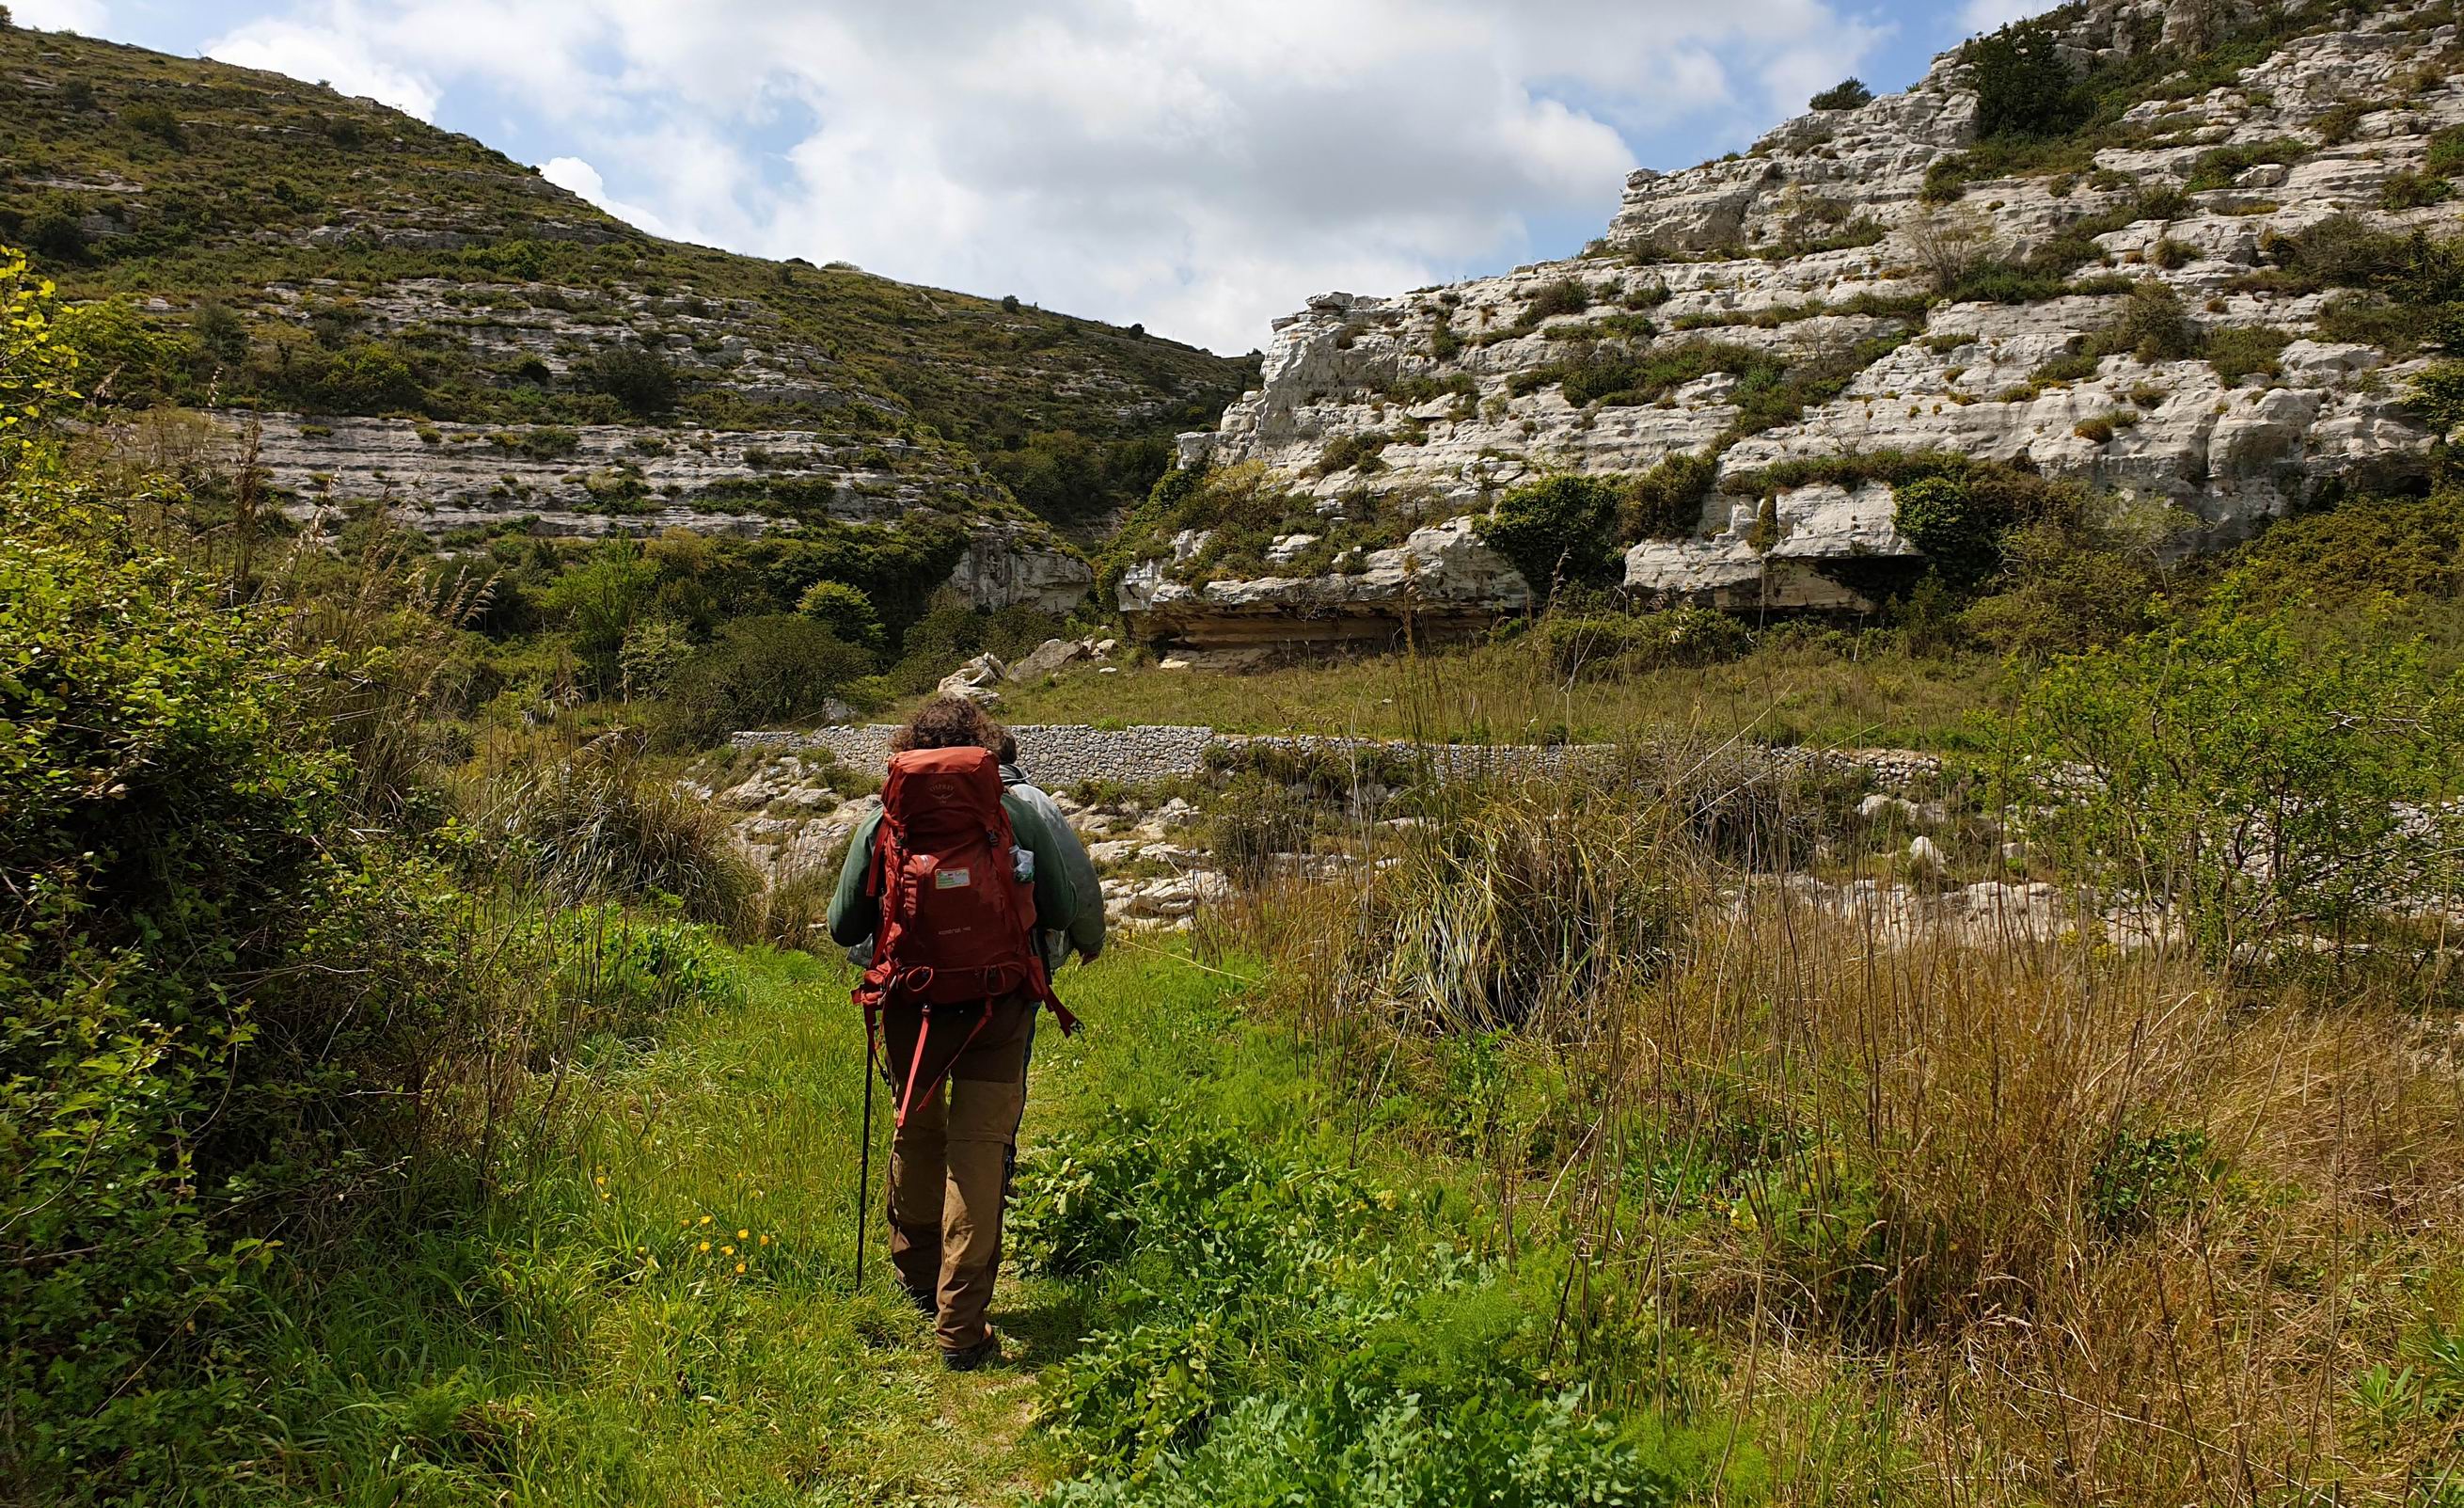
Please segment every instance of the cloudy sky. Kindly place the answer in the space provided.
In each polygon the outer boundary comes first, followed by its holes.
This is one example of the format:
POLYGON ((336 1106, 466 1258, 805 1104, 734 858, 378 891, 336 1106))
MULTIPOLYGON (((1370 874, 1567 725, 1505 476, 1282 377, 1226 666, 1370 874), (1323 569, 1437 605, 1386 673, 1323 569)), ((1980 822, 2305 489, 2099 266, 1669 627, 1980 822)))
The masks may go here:
POLYGON ((1741 146, 1846 74, 1885 91, 1912 82, 1933 54, 2047 0, 8 0, 16 20, 327 81, 484 141, 647 230, 767 256, 849 259, 879 273, 1126 322, 1232 353, 1264 344, 1269 319, 1325 289, 1389 292, 1569 254, 1603 229, 1632 166, 1680 167, 1741 146))

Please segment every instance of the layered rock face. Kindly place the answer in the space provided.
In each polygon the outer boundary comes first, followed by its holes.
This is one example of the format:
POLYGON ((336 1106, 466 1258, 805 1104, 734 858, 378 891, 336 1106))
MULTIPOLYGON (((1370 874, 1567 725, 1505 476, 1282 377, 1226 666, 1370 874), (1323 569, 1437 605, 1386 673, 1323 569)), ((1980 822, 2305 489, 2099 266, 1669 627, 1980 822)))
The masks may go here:
MULTIPOLYGON (((948 585, 979 608, 1023 606, 1066 613, 1082 602, 1094 578, 1087 562, 1041 522, 1018 518, 966 448, 881 434, 815 429, 724 430, 646 424, 495 426, 378 418, 220 412, 212 416, 231 432, 256 426, 260 462, 288 517, 312 528, 338 525, 351 505, 382 500, 401 522, 437 536, 517 526, 535 534, 593 537, 682 530, 740 536, 797 529, 813 521, 889 526, 919 514, 960 519, 970 539, 948 585)), ((501 366, 529 361, 553 383, 609 347, 648 343, 686 379, 780 411, 847 412, 869 427, 909 416, 896 398, 840 375, 821 348, 785 331, 750 299, 664 299, 634 292, 409 278, 350 304, 361 328, 400 340, 454 339, 476 360, 501 366), (578 316, 568 305, 603 305, 578 316)), ((275 286, 269 307, 306 324, 337 290, 320 285, 275 286)), ((1150 400, 1113 394, 1125 406, 1150 400)))
MULTIPOLYGON (((2005 463, 2183 511, 2188 544, 2233 543, 2357 469, 2406 464, 2435 438, 2407 408, 2409 382, 2427 365, 2321 329, 2334 294, 2267 286, 2270 249, 2339 215, 2379 230, 2453 233, 2464 211, 2435 191, 2413 194, 2435 133, 2464 122, 2464 83, 2445 77, 2459 33, 2444 6, 2395 4, 2291 41, 2205 93, 2152 86, 2093 154, 2066 171, 1944 186, 1937 165, 1977 145, 1979 100, 1971 65, 1950 53, 1906 93, 1787 122, 1744 156, 1675 173, 1635 172, 1606 237, 1581 257, 1388 298, 1327 293, 1277 325, 1259 387, 1230 407, 1214 432, 1182 436, 1184 463, 1263 462, 1282 483, 1331 507, 1364 493, 1472 530, 1502 489, 1552 471, 1633 476, 1683 455, 1714 465, 1691 526, 1630 543, 1624 580, 1639 594, 1745 609, 1862 610, 1923 566, 1894 527, 1891 490, 1844 467, 1792 465, 1918 451, 2005 463), (2090 341, 2121 322, 2144 278, 2171 290, 2201 346, 2255 343, 2263 357, 2249 372, 2142 346, 2100 357, 2090 341), (2068 235, 2094 246, 2028 301, 1958 301, 1978 269, 2023 264, 2068 235)), ((1377 605, 1366 584, 1182 581, 1160 556, 1123 580, 1119 606, 1173 636, 1230 635, 1253 600, 1331 592, 1362 615, 1377 605)), ((2249 19, 2232 9, 2095 0, 2066 28, 2059 48, 2082 69, 2249 19)))
MULTIPOLYGON (((1513 566, 1481 542, 1473 519, 1462 518, 1415 531, 1399 546, 1362 553, 1323 576, 1277 576, 1190 584, 1172 579, 1169 560, 1143 561, 1127 572, 1118 588, 1117 603, 1148 634, 1204 651, 1237 650, 1264 645, 1383 640, 1406 621, 1420 634, 1443 638, 1487 626, 1503 614, 1525 610, 1530 604, 1530 588, 1513 566)), ((1206 545, 1203 530, 1177 539, 1174 554, 1185 559, 1206 545)), ((1279 550, 1307 536, 1288 536, 1276 542, 1279 550)))

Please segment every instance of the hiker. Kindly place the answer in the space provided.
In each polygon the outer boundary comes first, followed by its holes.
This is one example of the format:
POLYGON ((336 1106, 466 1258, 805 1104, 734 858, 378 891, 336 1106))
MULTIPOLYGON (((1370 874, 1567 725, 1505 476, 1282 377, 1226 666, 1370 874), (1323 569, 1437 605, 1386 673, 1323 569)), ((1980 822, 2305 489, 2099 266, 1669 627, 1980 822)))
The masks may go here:
POLYGON ((1057 972, 1073 951, 1089 963, 1100 954, 1105 940, 1100 880, 1086 848, 1052 796, 1028 781, 1022 769, 1016 738, 1008 729, 1000 729, 999 772, 1005 791, 1028 804, 1061 840, 1059 844, 1073 894, 1082 899, 1082 913, 1066 920, 1040 913, 1036 938, 1048 972, 1057 972))
POLYGON ((999 1267, 1001 1236, 1038 1009, 1048 1003, 1066 1031, 1075 1023, 1049 989, 1049 971, 1072 952, 1091 961, 1104 945, 1103 900, 1081 845, 1047 795, 1023 783, 1005 788, 999 755, 1016 746, 975 702, 946 696, 926 703, 894 737, 882 811, 855 829, 827 917, 832 939, 869 960, 856 997, 868 1011, 868 1053, 878 1041, 895 1109, 888 1203, 891 1262, 911 1298, 935 1320, 943 1364, 966 1371, 1000 1359, 1000 1339, 985 1320, 999 1267))

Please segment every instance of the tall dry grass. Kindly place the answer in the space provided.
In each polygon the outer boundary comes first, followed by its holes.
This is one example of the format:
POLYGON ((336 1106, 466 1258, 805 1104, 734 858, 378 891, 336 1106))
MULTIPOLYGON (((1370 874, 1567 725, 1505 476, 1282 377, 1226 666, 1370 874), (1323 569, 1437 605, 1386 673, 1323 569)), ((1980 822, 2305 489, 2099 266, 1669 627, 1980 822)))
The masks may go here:
POLYGON ((1219 922, 1276 958, 1288 1017, 1367 1105, 1412 1078, 1442 1097, 1447 1040, 1508 1041, 1541 1091, 1523 1122, 1488 1142, 1501 1240, 1565 1243, 1567 1342, 1605 1400, 1747 1414, 1773 1463, 1776 1499, 1997 1503, 2456 1502, 2464 1439, 2464 1348, 2439 1340, 2464 1320, 2464 1077, 2454 1054, 2423 1047, 2422 1001, 2399 975, 2348 974, 2330 991, 2293 976, 2224 982, 2182 956, 2114 948, 2091 929, 1892 929, 1771 881, 1803 860, 1825 817, 1811 794, 1723 749, 1662 749, 1601 779, 1446 792, 1424 826, 1350 834, 1375 859, 1339 883, 1286 879, 1240 898, 1219 922))

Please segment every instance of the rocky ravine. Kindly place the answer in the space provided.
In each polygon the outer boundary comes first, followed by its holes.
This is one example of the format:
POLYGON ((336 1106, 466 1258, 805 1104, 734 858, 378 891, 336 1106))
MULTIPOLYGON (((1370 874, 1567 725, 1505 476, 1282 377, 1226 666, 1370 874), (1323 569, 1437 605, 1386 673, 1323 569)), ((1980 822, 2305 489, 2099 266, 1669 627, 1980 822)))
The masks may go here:
MULTIPOLYGON (((1185 463, 1261 462, 1332 520, 1364 492, 1386 513, 1427 521, 1399 556, 1342 562, 1328 576, 1190 580, 1191 539, 1128 573, 1118 602, 1150 637, 1206 645, 1251 640, 1272 611, 1393 619, 1425 601, 1463 619, 1516 610, 1529 587, 1467 534, 1499 490, 1549 471, 1639 474, 1675 455, 1717 455, 1717 478, 1690 533, 1630 546, 1625 583, 1642 593, 1732 607, 1862 610, 1873 605, 1849 562, 1907 555, 1885 485, 1761 487, 1753 475, 1778 463, 1892 451, 1938 451, 2023 466, 2180 508, 2195 518, 2193 544, 2240 540, 2343 472, 2426 450, 2433 438, 2403 407, 2408 381, 2424 364, 2320 334, 2324 296, 2249 287, 2266 242, 2347 213, 2380 228, 2451 233, 2463 213, 2453 201, 2390 211, 2389 181, 2423 166, 2432 133, 2464 122, 2464 88, 2444 74, 2458 34, 2444 7, 2395 3, 2345 29, 2301 36, 2207 94, 2134 105, 2089 171, 1970 183, 1955 204, 1921 200, 1927 169, 1974 144, 1978 102, 1967 65, 1950 53, 1906 93, 1789 122, 1742 157, 1674 173, 1635 172, 1607 237, 1583 257, 1388 298, 1326 293, 1277 324, 1260 387, 1231 406, 1214 432, 1182 436, 1185 463), (1647 404, 1573 403, 1551 372, 1591 342, 1642 357, 1710 340, 1803 364, 1847 364, 1854 377, 1793 421, 1741 435, 1737 375, 1714 369, 1647 404), (2040 366, 2121 317, 2130 278, 2162 278, 2203 332, 2269 329, 2288 337, 2274 373, 2229 385, 2209 361, 2104 356, 2086 376, 2032 381, 2040 366), (2096 236, 2088 291, 2022 303, 1943 301, 1944 261, 2021 261, 2085 219, 2123 222, 2096 236), (1375 458, 1368 468, 1329 464, 1365 447, 1375 458), (2215 188, 2219 147, 2239 148, 2215 188), (2152 200, 2164 218, 2129 217, 2152 200)), ((2141 0, 2094 0, 2063 38, 2078 61, 2181 38, 2200 9, 2141 0)))

